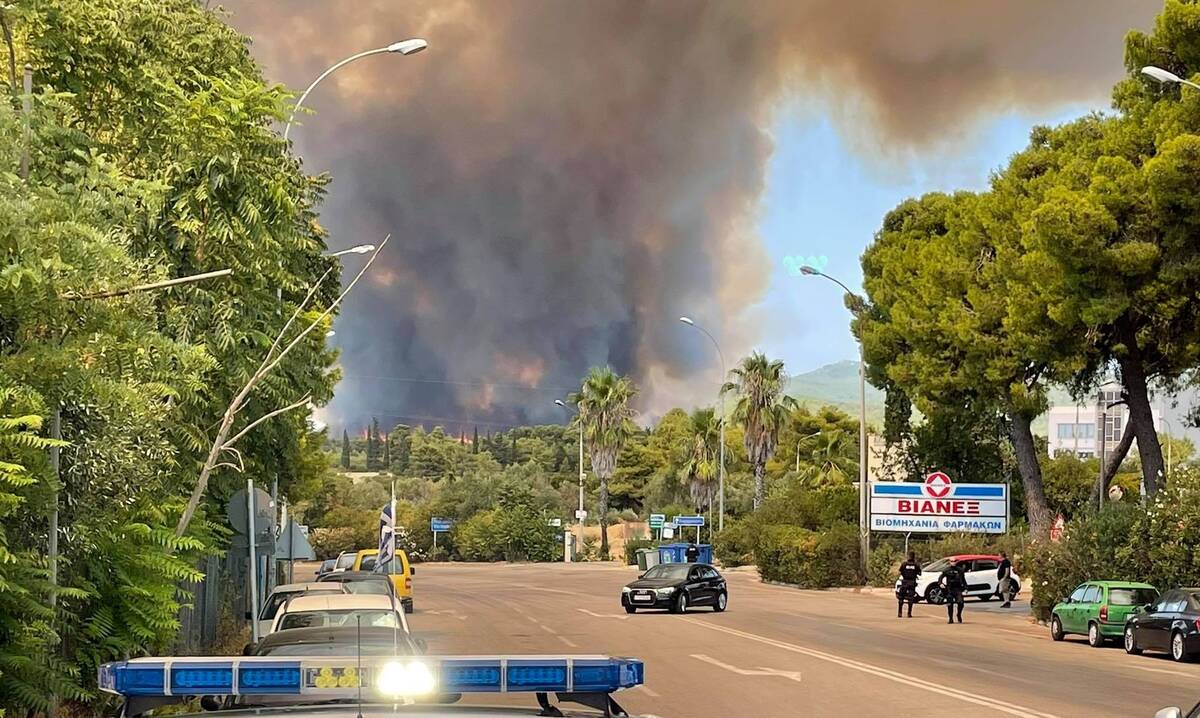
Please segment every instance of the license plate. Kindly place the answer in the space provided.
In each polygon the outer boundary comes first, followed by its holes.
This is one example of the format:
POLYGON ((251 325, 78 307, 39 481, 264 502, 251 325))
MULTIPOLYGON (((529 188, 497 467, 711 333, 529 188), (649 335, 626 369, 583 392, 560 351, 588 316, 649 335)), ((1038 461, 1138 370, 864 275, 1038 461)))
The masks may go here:
POLYGON ((635 594, 633 598, 634 602, 653 602, 653 596, 644 594, 635 594))
POLYGON ((322 667, 305 667, 304 672, 304 687, 309 688, 355 688, 359 686, 360 678, 366 679, 363 685, 369 685, 369 668, 364 668, 361 675, 355 666, 324 666, 322 667))

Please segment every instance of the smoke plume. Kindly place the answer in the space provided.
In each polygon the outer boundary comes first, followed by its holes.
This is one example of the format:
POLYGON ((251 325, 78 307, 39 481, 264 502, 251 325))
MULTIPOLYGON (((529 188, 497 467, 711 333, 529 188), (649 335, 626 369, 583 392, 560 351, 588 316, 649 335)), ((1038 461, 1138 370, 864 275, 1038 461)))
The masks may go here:
POLYGON ((337 328, 345 375, 328 418, 335 423, 396 422, 491 426, 562 418, 551 401, 575 385, 588 367, 607 363, 639 380, 644 410, 703 401, 716 393, 716 359, 703 337, 675 322, 680 313, 693 316, 719 338, 730 363, 753 345, 762 326, 752 310, 765 288, 770 264, 754 232, 776 109, 802 101, 829 108, 858 151, 946 149, 981 117, 994 112, 1101 101, 1122 70, 1122 39, 1128 28, 1149 26, 1160 0, 1009 0, 1005 2, 906 0, 655 1, 467 0, 237 0, 224 3, 271 78, 301 88, 330 64, 353 53, 413 36, 428 38, 430 50, 417 56, 371 56, 332 75, 305 103, 314 111, 291 134, 310 172, 332 171, 334 179, 323 215, 335 248, 374 240, 391 231, 396 237, 342 312, 337 328))

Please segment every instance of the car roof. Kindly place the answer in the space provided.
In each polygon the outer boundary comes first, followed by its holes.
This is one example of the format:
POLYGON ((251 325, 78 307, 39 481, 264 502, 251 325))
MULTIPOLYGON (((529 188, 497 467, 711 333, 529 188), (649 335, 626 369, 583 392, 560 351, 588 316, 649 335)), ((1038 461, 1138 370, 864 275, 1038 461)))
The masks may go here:
POLYGON ((946 558, 951 561, 956 562, 968 560, 978 560, 982 559, 993 560, 1001 560, 1001 556, 997 554, 962 554, 947 556, 946 558))
POLYGON ((390 595, 374 594, 321 593, 323 594, 305 594, 292 599, 286 606, 286 613, 326 610, 353 610, 357 609, 374 610, 391 610, 394 605, 390 595))
POLYGON ((357 551, 356 556, 363 557, 371 555, 378 555, 378 549, 365 549, 357 551))
POLYGON ((344 571, 334 574, 328 574, 322 577, 321 583, 338 582, 344 582, 348 580, 389 580, 389 575, 372 571, 363 571, 344 571))
MULTIPOLYGON (((340 643, 356 644, 360 640, 365 644, 385 644, 393 642, 397 637, 396 629, 392 628, 373 626, 364 626, 360 629, 356 626, 338 626, 334 627, 314 627, 290 629, 272 633, 261 639, 256 648, 269 647, 282 644, 317 644, 340 643)), ((407 634, 400 632, 399 637, 402 642, 406 642, 410 639, 407 634)))
POLYGON ((344 591, 345 588, 334 582, 306 582, 302 583, 283 584, 276 586, 271 593, 293 593, 312 592, 329 591, 333 592, 344 591))
POLYGON ((1146 583, 1125 581, 1107 580, 1095 580, 1084 582, 1088 584, 1111 588, 1144 588, 1156 590, 1158 589, 1154 586, 1146 583))

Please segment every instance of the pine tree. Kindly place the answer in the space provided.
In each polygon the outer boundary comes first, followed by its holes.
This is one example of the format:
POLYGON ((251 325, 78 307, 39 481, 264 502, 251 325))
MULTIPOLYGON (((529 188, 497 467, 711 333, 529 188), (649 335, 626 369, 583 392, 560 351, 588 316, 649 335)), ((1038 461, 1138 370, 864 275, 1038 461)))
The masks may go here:
POLYGON ((351 459, 351 451, 350 444, 347 432, 343 429, 343 437, 341 455, 341 467, 346 470, 349 470, 351 459))
POLYGON ((386 471, 391 471, 391 456, 390 451, 391 439, 390 434, 383 434, 383 450, 382 469, 386 471))
POLYGON ((519 463, 519 460, 517 444, 517 436, 515 430, 512 434, 511 443, 508 458, 508 464, 515 464, 519 463))
POLYGON ((479 439, 478 428, 476 425, 473 432, 472 449, 472 454, 478 454, 479 450, 479 439))
POLYGON ((411 443, 411 428, 405 424, 400 424, 393 428, 392 435, 395 435, 395 451, 393 460, 395 473, 404 474, 409 470, 410 465, 411 443))
POLYGON ((368 428, 367 443, 366 471, 375 471, 379 469, 379 447, 378 420, 373 417, 370 427, 368 428))

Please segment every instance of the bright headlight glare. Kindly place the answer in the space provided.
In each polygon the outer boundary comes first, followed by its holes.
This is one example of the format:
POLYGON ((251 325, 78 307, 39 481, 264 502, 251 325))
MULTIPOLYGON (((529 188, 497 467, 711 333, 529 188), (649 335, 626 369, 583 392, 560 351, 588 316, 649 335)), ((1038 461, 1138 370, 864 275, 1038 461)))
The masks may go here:
POLYGON ((427 695, 434 691, 436 682, 432 672, 424 663, 417 661, 410 661, 406 663, 397 660, 388 662, 381 667, 376 682, 376 688, 382 693, 394 697, 427 695))
POLYGON ((673 587, 667 587, 656 589, 656 593, 662 595, 666 595, 671 593, 676 589, 673 587))
POLYGON ((632 590, 630 586, 625 586, 621 589, 623 593, 628 593, 632 590))

